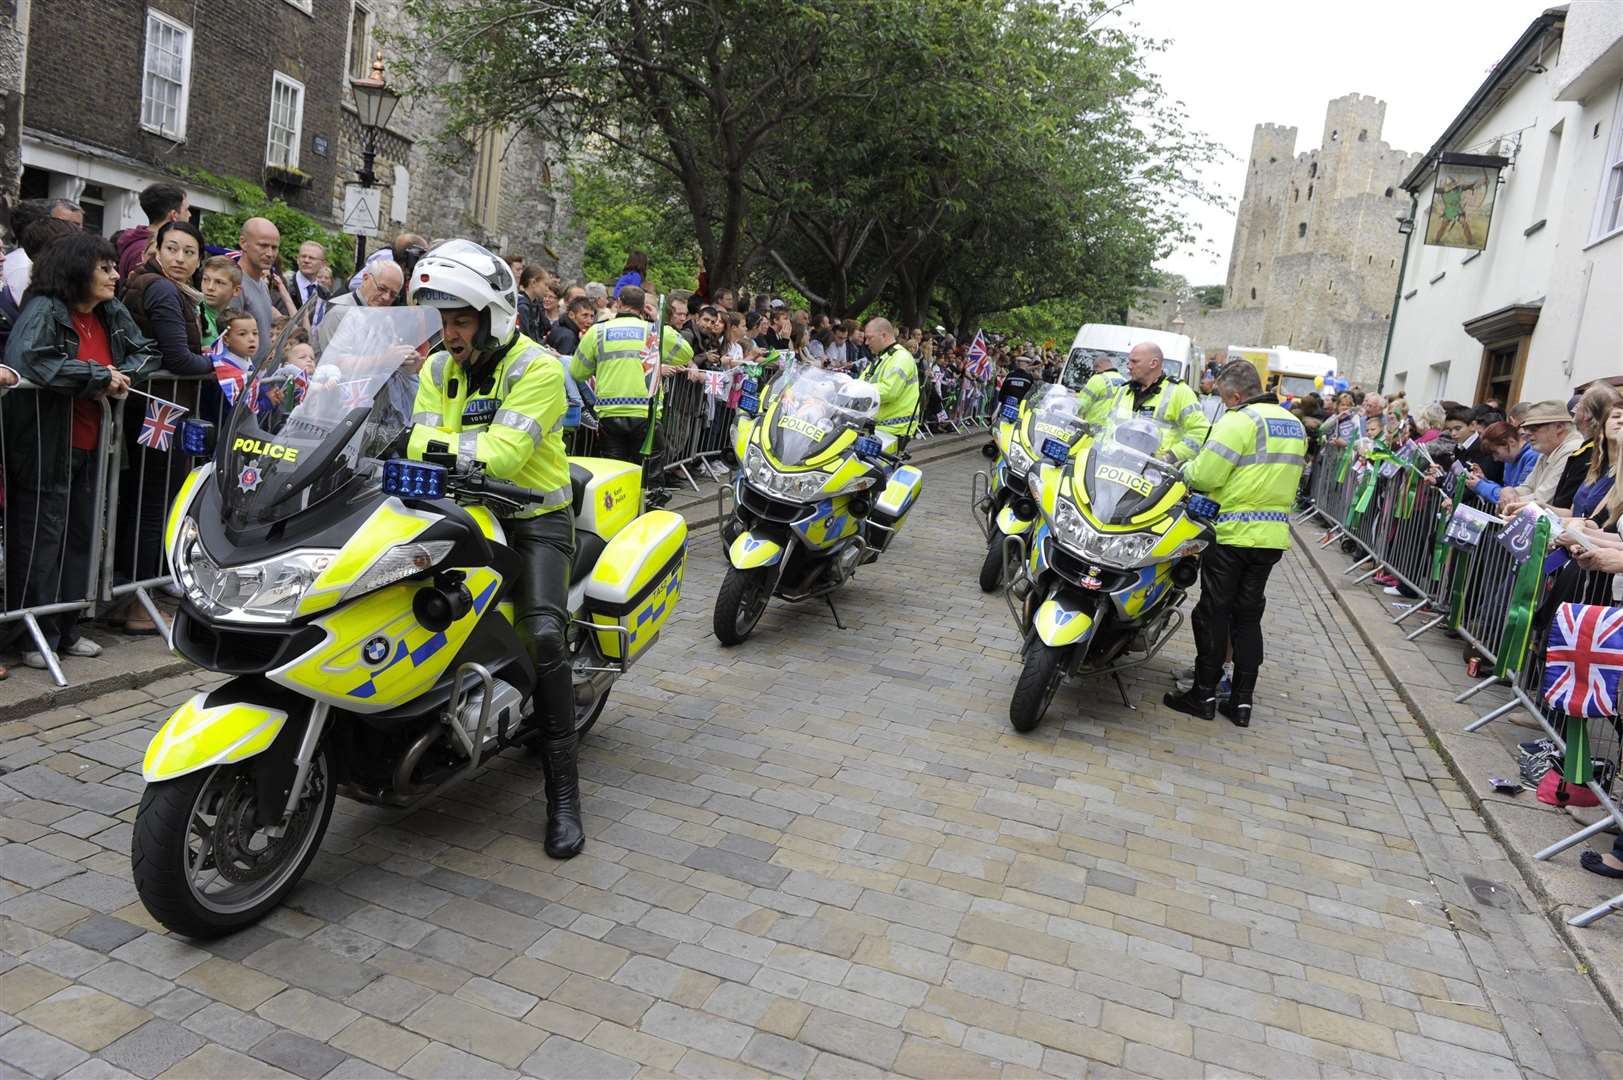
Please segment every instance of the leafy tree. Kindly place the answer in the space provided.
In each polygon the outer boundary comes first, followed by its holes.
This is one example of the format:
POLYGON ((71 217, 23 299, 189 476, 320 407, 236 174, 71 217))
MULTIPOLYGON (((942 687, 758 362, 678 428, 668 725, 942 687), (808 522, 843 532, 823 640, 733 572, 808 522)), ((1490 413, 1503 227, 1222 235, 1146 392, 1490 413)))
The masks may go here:
POLYGON ((1193 295, 1202 307, 1221 307, 1224 301, 1225 291, 1225 286, 1221 284, 1194 287, 1193 295))
POLYGON ((628 251, 641 250, 649 256, 649 281, 660 291, 697 288, 697 254, 680 207, 661 201, 661 192, 642 190, 620 172, 602 163, 583 163, 570 169, 575 222, 585 228, 586 240, 583 269, 586 279, 611 283, 620 277, 628 251))

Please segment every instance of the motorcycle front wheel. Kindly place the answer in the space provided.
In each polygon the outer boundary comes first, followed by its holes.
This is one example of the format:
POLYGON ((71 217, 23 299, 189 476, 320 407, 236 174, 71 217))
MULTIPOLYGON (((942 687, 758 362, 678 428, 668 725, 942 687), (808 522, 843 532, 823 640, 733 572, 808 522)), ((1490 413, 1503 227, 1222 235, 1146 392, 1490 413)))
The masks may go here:
POLYGON ((1063 676, 1062 661, 1067 650, 1049 646, 1034 637, 1025 650, 1023 667, 1010 705, 1010 722, 1016 732, 1028 733, 1036 728, 1053 699, 1063 676))
MULTIPOLYGON (((323 744, 312 765, 303 796, 282 837, 271 837, 258 823, 254 759, 198 771, 172 780, 148 784, 138 810, 132 842, 132 875, 142 902, 152 916, 173 932, 195 938, 217 938, 253 924, 274 908, 297 883, 317 853, 336 799, 336 762, 329 744, 323 744)), ((281 806, 270 815, 279 819, 281 806)))
POLYGON ((764 613, 770 598, 774 570, 771 566, 747 570, 729 568, 717 596, 713 619, 713 632, 722 645, 729 646, 741 643, 750 635, 764 613))

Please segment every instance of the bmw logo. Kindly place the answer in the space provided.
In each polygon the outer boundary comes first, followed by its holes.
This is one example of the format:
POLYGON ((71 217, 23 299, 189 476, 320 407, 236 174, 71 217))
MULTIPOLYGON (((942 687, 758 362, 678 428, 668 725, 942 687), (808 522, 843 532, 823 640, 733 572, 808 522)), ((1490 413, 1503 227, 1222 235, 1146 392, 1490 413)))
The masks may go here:
POLYGON ((368 640, 363 647, 362 654, 364 659, 369 663, 375 665, 383 663, 389 655, 389 642, 387 638, 381 636, 368 640))

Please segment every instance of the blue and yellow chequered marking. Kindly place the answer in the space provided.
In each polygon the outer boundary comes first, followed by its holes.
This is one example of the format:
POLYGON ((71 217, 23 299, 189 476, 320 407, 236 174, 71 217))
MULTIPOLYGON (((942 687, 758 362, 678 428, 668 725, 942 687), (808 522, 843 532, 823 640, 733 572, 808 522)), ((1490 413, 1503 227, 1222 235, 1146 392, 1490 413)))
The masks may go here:
POLYGON ((1137 618, 1154 604, 1170 588, 1170 563, 1160 563, 1139 569, 1137 578, 1133 584, 1111 595, 1122 615, 1129 619, 1137 618))
POLYGON ((598 632, 596 636, 601 652, 609 659, 621 659, 623 646, 629 650, 625 658, 629 661, 634 660, 650 645, 670 614, 679 598, 686 562, 685 544, 675 565, 663 580, 637 608, 618 618, 604 613, 593 613, 591 617, 594 624, 607 626, 620 625, 629 630, 629 637, 613 632, 598 632))
POLYGON ((1049 646, 1062 647, 1073 645, 1086 640, 1090 637, 1095 624, 1093 616, 1081 608, 1068 605, 1059 596, 1045 601, 1039 606, 1035 619, 1035 628, 1040 639, 1049 646))
POLYGON ((728 551, 728 557, 731 565, 741 570, 754 569, 775 564, 781 557, 783 550, 782 546, 771 540, 757 536, 749 532, 744 532, 735 538, 728 551))
POLYGON ((909 464, 895 469, 882 493, 875 503, 876 510, 898 518, 907 512, 922 490, 922 472, 909 464))
POLYGON ((412 612, 412 600, 421 582, 401 582, 362 596, 313 623, 328 634, 323 644, 267 675, 271 680, 328 703, 359 712, 385 711, 429 691, 444 673, 496 596, 502 580, 494 569, 480 567, 467 570, 466 584, 474 599, 472 611, 442 632, 431 631, 419 624, 412 612), (380 664, 369 662, 363 653, 367 644, 380 636, 389 643, 388 658, 380 664))
POLYGON ((846 511, 848 499, 844 496, 836 499, 826 499, 815 505, 815 515, 793 523, 792 528, 811 549, 821 550, 858 531, 860 523, 846 511))
POLYGON ((254 704, 233 702, 211 707, 206 705, 207 695, 200 693, 185 702, 168 720, 150 742, 143 760, 142 773, 147 783, 168 780, 205 768, 237 762, 262 752, 271 745, 286 722, 288 714, 284 711, 254 704))

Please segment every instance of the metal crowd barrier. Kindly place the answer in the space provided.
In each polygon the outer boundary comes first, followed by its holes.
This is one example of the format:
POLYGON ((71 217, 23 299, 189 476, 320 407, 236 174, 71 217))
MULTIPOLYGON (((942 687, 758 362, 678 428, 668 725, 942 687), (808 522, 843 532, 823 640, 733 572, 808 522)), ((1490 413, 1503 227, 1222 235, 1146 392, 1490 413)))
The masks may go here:
MULTIPOLYGON (((1311 464, 1307 508, 1297 520, 1302 525, 1316 517, 1330 527, 1320 544, 1342 540, 1356 560, 1346 574, 1368 567, 1357 582, 1384 570, 1417 595, 1392 622, 1397 623, 1417 611, 1432 611, 1432 619, 1406 636, 1410 640, 1444 622, 1488 664, 1487 674, 1453 699, 1462 704, 1493 685, 1507 688, 1512 696, 1465 727, 1473 732, 1521 708, 1527 711, 1564 755, 1571 724, 1588 724, 1592 759, 1598 744, 1604 767, 1585 785, 1606 815, 1534 855, 1543 861, 1606 831, 1623 828, 1623 810, 1614 797, 1623 767, 1623 717, 1592 721, 1568 717, 1547 705, 1543 699, 1544 657, 1554 611, 1559 602, 1617 605, 1612 574, 1568 569, 1555 576, 1544 571, 1548 550, 1540 531, 1525 559, 1518 562, 1498 537, 1508 524, 1494 515, 1473 547, 1446 545, 1442 539, 1456 502, 1491 514, 1492 510, 1457 482, 1451 499, 1433 485, 1416 486, 1400 474, 1376 479, 1366 502, 1359 497, 1365 480, 1342 448, 1325 447, 1311 464), (1532 614, 1525 620, 1512 614, 1519 600, 1532 614)), ((1569 919, 1570 924, 1583 927, 1623 907, 1623 894, 1569 919)))

